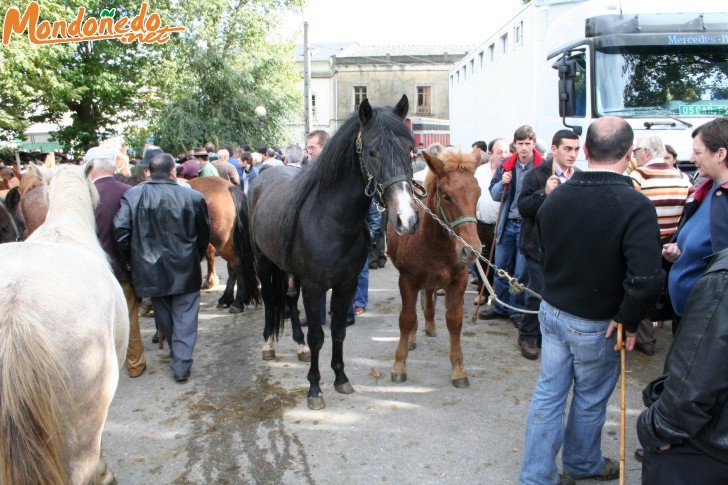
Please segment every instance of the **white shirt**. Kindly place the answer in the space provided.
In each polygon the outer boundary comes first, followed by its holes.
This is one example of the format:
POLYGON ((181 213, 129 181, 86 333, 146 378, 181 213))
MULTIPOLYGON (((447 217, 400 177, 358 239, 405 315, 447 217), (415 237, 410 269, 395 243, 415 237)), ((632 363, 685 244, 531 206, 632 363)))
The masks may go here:
POLYGON ((489 190, 489 186, 493 175, 491 172, 491 162, 487 162, 476 169, 474 175, 481 189, 481 194, 478 200, 476 210, 476 216, 479 221, 488 224, 495 224, 497 220, 500 202, 493 200, 489 190))

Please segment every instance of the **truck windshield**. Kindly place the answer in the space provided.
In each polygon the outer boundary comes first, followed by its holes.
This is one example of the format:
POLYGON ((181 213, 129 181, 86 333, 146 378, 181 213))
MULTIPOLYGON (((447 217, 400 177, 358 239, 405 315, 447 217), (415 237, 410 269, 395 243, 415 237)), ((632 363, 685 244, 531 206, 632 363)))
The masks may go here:
POLYGON ((599 47, 595 52, 596 110, 599 114, 617 114, 629 116, 653 116, 657 114, 685 117, 696 116, 719 116, 728 115, 728 45, 712 46, 699 45, 689 46, 636 46, 599 47))

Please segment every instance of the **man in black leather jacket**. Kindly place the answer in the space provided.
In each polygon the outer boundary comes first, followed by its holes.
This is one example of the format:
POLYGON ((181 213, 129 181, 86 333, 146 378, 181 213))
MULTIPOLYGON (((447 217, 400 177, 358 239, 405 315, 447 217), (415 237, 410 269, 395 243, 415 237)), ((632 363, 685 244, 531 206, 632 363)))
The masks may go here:
POLYGON ((210 237, 210 226, 207 207, 202 194, 189 188, 178 185, 176 181, 174 157, 165 153, 154 158, 150 165, 151 180, 128 190, 121 199, 121 206, 114 220, 114 237, 117 243, 122 262, 131 273, 133 286, 138 297, 151 297, 154 306, 156 322, 170 345, 170 364, 176 381, 185 382, 189 377, 192 364, 192 353, 196 342, 200 296, 201 272, 200 261, 208 245, 210 237))
POLYGON ((724 249, 714 256, 706 271, 690 292, 676 336, 666 360, 663 376, 652 382, 643 392, 643 399, 648 409, 641 414, 637 423, 639 440, 645 450, 643 465, 643 484, 728 484, 728 249, 724 249))

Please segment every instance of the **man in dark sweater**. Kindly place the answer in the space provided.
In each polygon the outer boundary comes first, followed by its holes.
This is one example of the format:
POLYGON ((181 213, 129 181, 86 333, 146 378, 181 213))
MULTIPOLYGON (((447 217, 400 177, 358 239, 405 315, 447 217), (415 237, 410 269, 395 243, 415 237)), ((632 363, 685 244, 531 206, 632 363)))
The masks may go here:
MULTIPOLYGON (((523 181, 523 186, 517 203, 519 212, 523 216, 519 242, 519 249, 525 257, 528 274, 529 288, 540 295, 543 289, 544 276, 540 261, 540 247, 536 222, 537 212, 546 198, 556 187, 570 179, 576 170, 574 166, 580 147, 578 135, 570 130, 559 130, 553 137, 551 146, 552 160, 544 163, 527 172, 523 181)), ((525 312, 519 330, 518 344, 524 357, 531 360, 538 359, 541 336, 537 314, 525 312)), ((525 310, 536 312, 541 302, 539 298, 527 293, 525 297, 525 310)))
POLYGON ((606 417, 606 406, 619 374, 619 353, 616 349, 616 328, 622 322, 626 330, 626 349, 632 352, 635 342, 635 331, 647 308, 657 299, 663 283, 659 230, 651 201, 632 187, 628 178, 622 175, 630 158, 633 139, 632 128, 618 117, 601 117, 588 128, 584 147, 590 170, 577 173, 546 198, 537 215, 537 225, 543 256, 544 287, 539 316, 543 338, 540 375, 528 414, 521 483, 558 483, 556 457, 562 445, 563 473, 560 478, 562 484, 583 478, 616 479, 619 475, 619 463, 603 456, 601 449, 601 433, 606 417), (564 429, 565 403, 573 385, 573 397, 567 423, 564 429))

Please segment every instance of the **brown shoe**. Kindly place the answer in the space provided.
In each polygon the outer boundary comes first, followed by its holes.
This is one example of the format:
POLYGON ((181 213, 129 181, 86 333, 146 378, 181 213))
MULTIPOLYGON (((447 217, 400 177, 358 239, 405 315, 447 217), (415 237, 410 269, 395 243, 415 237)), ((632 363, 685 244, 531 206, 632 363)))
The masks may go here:
POLYGON ((538 359, 540 353, 537 344, 535 340, 523 340, 519 338, 518 343, 521 349, 521 354, 526 358, 530 360, 534 360, 538 359))

